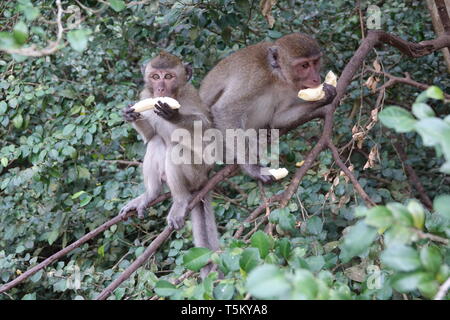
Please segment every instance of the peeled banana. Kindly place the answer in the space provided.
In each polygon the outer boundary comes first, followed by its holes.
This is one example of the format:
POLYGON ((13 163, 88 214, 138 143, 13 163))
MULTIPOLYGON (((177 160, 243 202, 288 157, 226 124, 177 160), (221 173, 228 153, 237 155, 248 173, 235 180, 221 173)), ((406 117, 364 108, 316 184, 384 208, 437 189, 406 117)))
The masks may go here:
POLYGON ((136 103, 132 108, 133 108, 135 112, 141 112, 152 109, 154 108, 156 103, 160 101, 163 103, 167 103, 172 109, 176 109, 180 108, 180 105, 178 101, 172 98, 168 97, 159 97, 157 98, 150 98, 142 100, 136 103))
POLYGON ((280 168, 278 169, 269 169, 269 173, 277 180, 279 180, 287 176, 288 174, 288 170, 285 168, 280 168))
MULTIPOLYGON (((308 101, 318 101, 324 98, 325 96, 325 92, 323 89, 323 84, 322 84, 315 88, 310 88, 302 90, 299 91, 298 96, 300 98, 303 100, 308 101)), ((326 76, 325 79, 324 83, 326 83, 335 87, 336 87, 337 83, 337 76, 331 71, 329 71, 326 76)))

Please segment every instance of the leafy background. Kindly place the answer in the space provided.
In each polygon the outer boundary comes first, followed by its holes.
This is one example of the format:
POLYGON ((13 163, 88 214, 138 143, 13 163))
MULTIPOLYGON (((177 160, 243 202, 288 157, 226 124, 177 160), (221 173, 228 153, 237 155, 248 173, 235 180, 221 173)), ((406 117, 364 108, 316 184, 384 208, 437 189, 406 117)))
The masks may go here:
MULTIPOLYGON (((135 101, 141 85, 140 64, 163 48, 180 56, 194 67, 193 84, 198 86, 204 75, 222 58, 243 46, 266 40, 274 40, 288 32, 299 31, 315 35, 326 53, 324 71, 331 69, 339 74, 361 41, 360 17, 354 1, 278 1, 271 11, 275 24, 270 28, 257 0, 162 1, 130 6, 119 0, 105 1, 62 1, 64 9, 73 4, 80 8, 82 22, 74 28, 65 30, 63 47, 50 56, 34 58, 2 53, 0 57, 0 283, 5 283, 116 215, 121 206, 144 190, 139 167, 122 165, 117 160, 142 160, 144 152, 143 144, 129 124, 122 122, 120 111, 126 104, 135 101)), ((176 234, 140 269, 117 289, 109 299, 148 299, 156 294, 169 299, 242 299, 246 298, 305 299, 432 299, 449 275, 450 195, 449 177, 440 167, 450 158, 448 104, 444 103, 439 89, 423 94, 414 87, 399 85, 388 89, 385 104, 395 104, 408 111, 417 98, 434 111, 425 115, 444 123, 438 137, 426 144, 427 135, 436 136, 433 125, 428 133, 415 132, 413 126, 399 134, 389 128, 389 121, 414 117, 394 108, 366 136, 361 147, 346 155, 364 189, 379 206, 368 209, 335 165, 329 152, 322 153, 317 164, 308 172, 286 209, 272 208, 270 220, 276 227, 273 236, 249 226, 246 236, 238 240, 232 238, 235 229, 262 200, 258 185, 247 176, 239 175, 221 183, 214 193, 214 207, 221 235, 221 251, 213 254, 207 250, 193 249, 190 224, 176 234), (393 146, 393 137, 405 143, 409 161, 435 204, 431 212, 420 204, 393 146), (209 259, 216 261, 225 277, 219 280, 215 272, 203 281, 193 275, 176 286, 169 282, 189 270, 197 270, 209 259), (379 160, 368 169, 362 170, 374 145, 378 148, 379 160)), ((5 294, 0 299, 93 299, 134 260, 165 226, 165 215, 171 204, 169 200, 148 210, 148 215, 142 222, 135 218, 114 226, 5 294)), ((55 2, 49 0, 0 2, 0 49, 32 44, 42 47, 55 38, 55 2)), ((414 42, 435 38, 428 11, 423 1, 372 1, 381 8, 382 29, 414 42)), ((408 59, 392 48, 385 46, 377 49, 365 63, 369 66, 376 57, 388 72, 400 75, 406 71, 417 81, 437 86, 449 93, 450 79, 440 51, 419 59, 408 59)), ((363 84, 368 76, 364 74, 353 82, 336 114, 334 142, 340 148, 352 139, 352 126, 368 122, 376 98, 363 84)), ((320 122, 311 122, 283 137, 281 142, 282 164, 292 172, 317 140, 321 130, 320 122)), ((290 180, 265 187, 268 197, 282 190, 290 180)), ((74 11, 62 15, 66 28, 74 11)))

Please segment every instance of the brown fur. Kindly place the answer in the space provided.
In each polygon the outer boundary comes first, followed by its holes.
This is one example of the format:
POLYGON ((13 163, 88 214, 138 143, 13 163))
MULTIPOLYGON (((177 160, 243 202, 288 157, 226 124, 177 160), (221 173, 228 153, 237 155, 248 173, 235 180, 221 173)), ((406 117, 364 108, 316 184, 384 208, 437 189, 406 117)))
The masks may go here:
MULTIPOLYGON (((208 73, 202 82, 200 89, 200 97, 211 110, 214 126, 223 131, 227 129, 239 129, 284 128, 289 127, 301 117, 315 109, 329 102, 335 92, 326 93, 326 99, 316 102, 305 102, 297 97, 299 83, 295 83, 296 75, 292 69, 292 62, 301 58, 309 58, 320 54, 320 48, 316 40, 304 34, 295 33, 284 36, 273 43, 269 42, 263 42, 241 49, 222 60, 208 73)), ((246 164, 241 166, 249 175, 265 182, 273 180, 268 176, 259 175, 260 166, 251 166, 246 164)), ((325 88, 327 92, 330 88, 325 88)))

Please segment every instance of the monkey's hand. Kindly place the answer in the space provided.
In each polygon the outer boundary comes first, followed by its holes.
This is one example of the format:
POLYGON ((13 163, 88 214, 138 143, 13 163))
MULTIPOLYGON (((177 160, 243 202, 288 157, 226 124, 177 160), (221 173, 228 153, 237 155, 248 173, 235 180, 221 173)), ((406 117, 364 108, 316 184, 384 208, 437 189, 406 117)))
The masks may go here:
POLYGON ((325 96, 321 102, 322 105, 325 105, 331 103, 334 99, 337 93, 336 88, 336 87, 327 83, 324 83, 323 86, 323 91, 325 92, 325 96))
POLYGON ((180 118, 179 110, 171 108, 168 104, 161 101, 158 101, 155 105, 155 109, 154 111, 157 115, 170 122, 177 122, 180 118))
POLYGON ((141 118, 141 114, 134 111, 134 109, 132 108, 134 104, 130 104, 122 110, 122 115, 124 120, 128 122, 133 122, 141 118))

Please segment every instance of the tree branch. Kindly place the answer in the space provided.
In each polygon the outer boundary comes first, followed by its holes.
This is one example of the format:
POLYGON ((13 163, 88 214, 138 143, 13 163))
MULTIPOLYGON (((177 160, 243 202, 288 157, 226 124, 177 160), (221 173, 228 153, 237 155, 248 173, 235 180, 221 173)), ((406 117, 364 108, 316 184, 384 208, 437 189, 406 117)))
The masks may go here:
POLYGON ((62 40, 63 33, 62 18, 63 9, 61 4, 61 0, 56 0, 57 12, 56 23, 58 28, 56 41, 50 41, 47 47, 40 49, 36 49, 36 45, 31 45, 30 47, 15 49, 8 49, 6 48, 0 49, 10 54, 17 54, 25 56, 39 57, 49 55, 57 51, 60 44, 62 40))
POLYGON ((407 162, 407 155, 402 144, 399 142, 395 142, 393 145, 401 161, 408 178, 410 182, 414 187, 417 191, 422 203, 430 210, 432 210, 433 206, 432 202, 428 196, 421 182, 414 169, 407 162))
MULTIPOLYGON (((376 89, 377 92, 387 88, 393 86, 398 83, 402 83, 424 90, 429 89, 430 85, 418 82, 412 79, 409 73, 405 72, 405 77, 398 77, 388 73, 387 72, 377 71, 371 68, 367 68, 367 70, 376 74, 382 75, 390 79, 381 86, 376 89)), ((443 93, 446 99, 450 99, 450 94, 443 93)))

